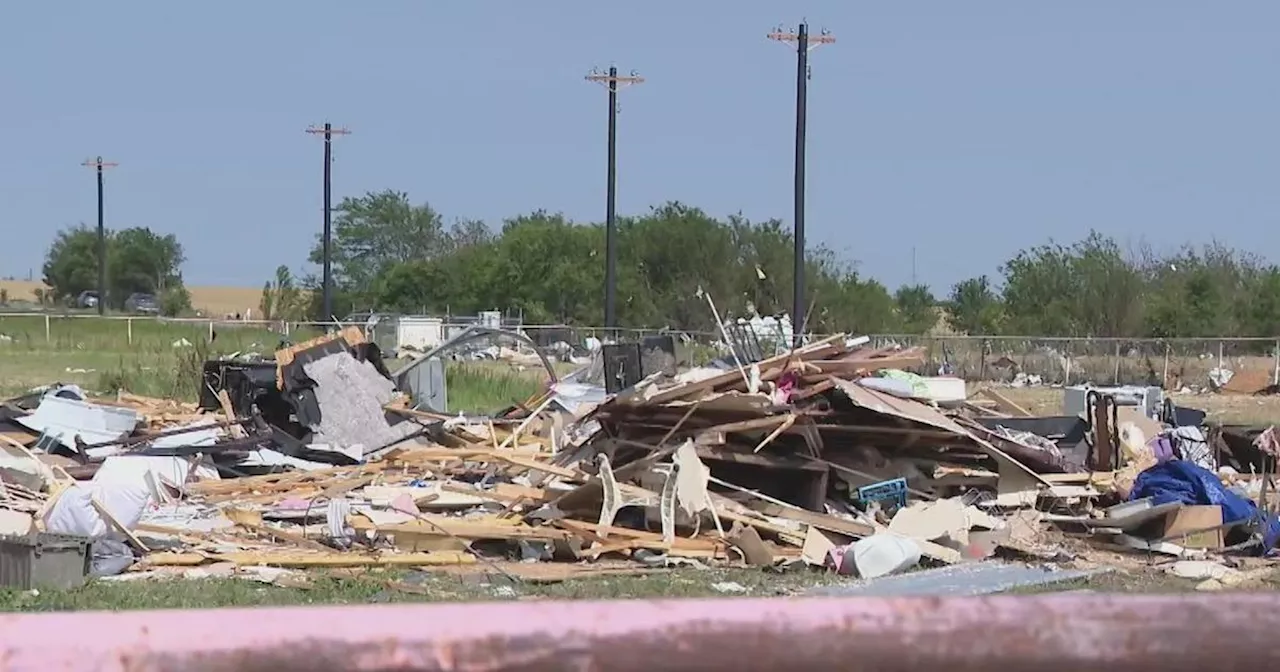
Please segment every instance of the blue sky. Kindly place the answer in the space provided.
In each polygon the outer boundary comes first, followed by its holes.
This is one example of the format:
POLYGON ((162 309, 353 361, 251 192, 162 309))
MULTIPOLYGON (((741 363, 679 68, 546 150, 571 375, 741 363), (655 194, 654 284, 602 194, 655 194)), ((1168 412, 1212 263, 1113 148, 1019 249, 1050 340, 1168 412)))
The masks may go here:
POLYGON ((98 153, 122 164, 108 174, 107 221, 113 227, 139 225, 177 234, 187 249, 187 283, 259 286, 281 262, 300 269, 320 223, 320 143, 303 129, 327 118, 354 131, 335 145, 335 198, 386 188, 403 190, 452 217, 501 218, 543 207, 584 221, 603 218, 606 102, 602 88, 582 81, 592 66, 635 69, 649 81, 622 94, 619 139, 619 210, 626 215, 674 198, 714 213, 790 220, 795 55, 764 37, 771 27, 801 20, 832 30, 839 42, 813 51, 809 106, 809 238, 837 249, 891 287, 911 280, 914 246, 918 278, 942 291, 962 277, 991 272, 1015 250, 1050 239, 1075 240, 1092 227, 1123 240, 1167 246, 1213 239, 1266 255, 1280 243, 1280 78, 1280 3, 1262 0, 1152 0, 1048 2, 1005 0, 864 2, 827 0, 610 3, 428 0, 220 2, 46 0, 8 5, 0 22, 0 236, 0 276, 38 275, 44 251, 56 229, 95 219, 93 176, 78 163, 98 153))

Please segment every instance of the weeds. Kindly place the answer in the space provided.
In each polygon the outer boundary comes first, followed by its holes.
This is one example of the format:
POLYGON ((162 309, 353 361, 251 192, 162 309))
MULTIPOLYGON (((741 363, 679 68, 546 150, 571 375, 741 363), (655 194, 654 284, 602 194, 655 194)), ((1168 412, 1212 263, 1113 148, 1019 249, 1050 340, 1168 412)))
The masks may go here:
MULTIPOLYGON (((0 389, 17 394, 31 387, 54 382, 73 382, 107 395, 122 390, 141 395, 192 402, 198 399, 205 360, 234 352, 271 353, 283 336, 258 327, 216 323, 211 344, 208 323, 179 322, 138 319, 131 321, 52 316, 32 315, 28 316, 0 316, 0 352, 0 389)), ((540 369, 520 370, 501 362, 450 362, 446 368, 450 412, 488 413, 522 403, 540 391, 547 380, 540 369)), ((290 337, 298 342, 317 334, 305 330, 291 332, 290 337)))
POLYGON ((126 359, 122 355, 117 366, 99 373, 97 391, 113 394, 121 390, 145 396, 193 402, 198 399, 203 372, 203 363, 211 357, 210 347, 205 341, 199 341, 189 346, 175 349, 172 353, 161 353, 168 356, 126 359))
POLYGON ((448 405, 450 412, 488 413, 518 404, 522 404, 541 390, 547 381, 539 375, 541 371, 518 371, 503 363, 490 363, 469 362, 465 363, 451 363, 446 368, 446 378, 448 405))
MULTIPOLYGON (((121 390, 145 396, 193 402, 198 400, 204 363, 209 358, 219 356, 205 342, 199 342, 186 347, 148 357, 120 358, 109 367, 99 372, 94 390, 111 395, 121 390)), ((524 402, 542 389, 545 382, 537 373, 518 371, 503 363, 451 363, 446 369, 449 412, 490 413, 524 402)))

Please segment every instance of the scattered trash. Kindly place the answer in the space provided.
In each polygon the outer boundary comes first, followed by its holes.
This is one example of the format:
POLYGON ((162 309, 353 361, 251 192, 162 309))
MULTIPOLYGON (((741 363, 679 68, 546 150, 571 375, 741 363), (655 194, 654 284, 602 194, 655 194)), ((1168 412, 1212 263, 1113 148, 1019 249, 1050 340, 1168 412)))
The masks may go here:
MULTIPOLYGON (((120 394, 101 399, 73 386, 55 386, 8 401, 0 412, 0 536, 69 535, 92 542, 87 558, 92 576, 160 578, 226 576, 278 584, 306 581, 297 569, 350 567, 469 567, 494 579, 494 595, 519 595, 509 584, 537 573, 506 568, 558 567, 554 577, 660 571, 671 567, 752 566, 779 570, 806 566, 858 579, 857 594, 908 594, 924 585, 953 595, 1090 575, 1067 570, 1074 558, 1093 552, 1159 553, 1180 558, 1169 572, 1230 586, 1240 578, 1217 557, 1267 554, 1280 539, 1280 523, 1254 502, 1276 494, 1261 475, 1280 450, 1273 431, 1240 438, 1178 420, 1189 417, 1147 388, 1082 388, 1072 394, 1080 412, 1037 418, 990 386, 967 398, 960 378, 916 375, 926 364, 921 348, 873 347, 866 338, 835 336, 794 349, 760 347, 761 333, 789 334, 789 323, 759 319, 725 325, 732 356, 700 369, 675 370, 669 336, 628 351, 647 362, 601 364, 617 344, 591 343, 581 352, 553 344, 545 350, 595 353, 581 373, 556 379, 544 352, 467 346, 466 358, 494 357, 546 368, 553 378, 544 391, 504 412, 482 417, 434 412, 413 397, 436 395, 427 377, 407 374, 442 351, 438 347, 391 374, 377 346, 357 327, 280 349, 270 359, 248 354, 205 363, 198 404, 120 394)), ((724 580, 710 587, 726 595, 752 592, 743 584, 724 580)), ((1020 373, 1015 385, 1042 384, 1020 373)))

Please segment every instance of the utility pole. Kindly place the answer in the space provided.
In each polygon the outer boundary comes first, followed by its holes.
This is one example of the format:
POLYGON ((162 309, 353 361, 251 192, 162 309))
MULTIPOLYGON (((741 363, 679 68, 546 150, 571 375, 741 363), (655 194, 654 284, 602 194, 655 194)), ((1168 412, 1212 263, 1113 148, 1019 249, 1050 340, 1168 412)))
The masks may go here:
POLYGON ((643 83, 645 80, 633 71, 630 75, 619 75, 616 67, 611 66, 606 73, 594 69, 585 77, 587 81, 604 84, 608 91, 608 125, 606 223, 605 284, 605 326, 607 333, 616 338, 617 321, 616 300, 617 275, 616 270, 616 163, 617 92, 622 88, 643 83))
POLYGON ((325 122, 322 127, 313 126, 307 129, 307 133, 323 136, 323 222, 322 245, 323 266, 322 275, 322 321, 327 323, 333 319, 332 294, 333 290, 331 262, 332 251, 331 188, 332 140, 335 135, 349 135, 350 131, 344 128, 334 128, 331 123, 325 122))
POLYGON ((795 32, 778 27, 766 36, 770 39, 788 44, 795 43, 797 56, 794 191, 794 286, 792 315, 793 337, 793 348, 802 345, 806 322, 805 307, 805 161, 807 107, 807 81, 809 77, 808 52, 819 46, 836 42, 835 38, 825 29, 818 35, 809 35, 807 23, 802 22, 795 32))
POLYGON ((107 252, 104 221, 104 170, 118 166, 118 163, 104 161, 103 157, 99 156, 94 159, 87 160, 80 165, 96 169, 97 201, 97 237, 98 279, 97 286, 98 296, 97 305, 99 316, 104 315, 107 300, 106 277, 107 252))

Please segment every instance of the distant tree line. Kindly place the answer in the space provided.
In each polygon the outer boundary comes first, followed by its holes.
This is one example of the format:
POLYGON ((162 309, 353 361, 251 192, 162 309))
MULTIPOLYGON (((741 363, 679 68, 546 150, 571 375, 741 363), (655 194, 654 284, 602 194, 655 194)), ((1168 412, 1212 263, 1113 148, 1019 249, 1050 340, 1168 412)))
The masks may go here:
MULTIPOLYGON (((988 335, 1142 337, 1280 336, 1280 267, 1255 255, 1218 244, 1169 250, 1122 247, 1114 238, 1095 232, 1072 244, 1051 242, 1013 254, 993 275, 962 280, 938 296, 925 285, 907 285, 891 290, 821 244, 808 249, 807 287, 810 332, 911 333, 939 330, 988 335)), ((335 318, 363 310, 464 315, 488 309, 520 312, 528 322, 596 326, 603 323, 604 233, 602 224, 573 222, 556 213, 537 211, 508 219, 496 230, 477 220, 448 220, 427 203, 415 203, 403 192, 387 190, 344 199, 334 213, 335 318)), ((714 319, 698 289, 710 294, 724 316, 779 315, 790 311, 793 267, 791 228, 779 220, 752 221, 740 215, 717 219, 694 207, 672 201, 619 221, 619 316, 622 327, 714 331, 714 319)), ((169 291, 181 286, 182 248, 172 236, 161 237, 141 228, 112 233, 108 254, 112 291, 169 291)), ((49 252, 44 277, 57 296, 68 297, 97 283, 93 231, 81 227, 60 233, 49 252)), ((273 319, 321 319, 316 275, 296 276, 283 266, 263 289, 260 315, 273 319)), ((318 267, 322 252, 318 238, 309 260, 318 267)))
MULTIPOLYGON (((809 329, 816 332, 919 333, 942 328, 970 334, 1048 336, 1145 337, 1280 336, 1280 268, 1258 256, 1215 244, 1159 252, 1149 245, 1127 250, 1111 237, 1093 232, 1072 245, 1052 242, 1019 252, 999 267, 997 275, 963 279, 938 297, 927 285, 908 285, 891 290, 821 244, 808 250, 809 329)), ((354 309, 463 314, 495 309, 520 310, 528 321, 599 326, 603 322, 604 230, 599 223, 573 223, 559 214, 538 211, 508 219, 496 231, 475 220, 448 221, 428 204, 414 204, 404 192, 386 191, 343 200, 335 218, 334 269, 341 311, 354 309)), ((793 268, 791 229, 780 220, 752 221, 738 214, 721 220, 689 205, 671 202, 619 221, 619 316, 622 326, 713 331, 714 319, 697 290, 708 292, 726 315, 781 314, 790 310, 793 268)), ((310 260, 319 264, 321 251, 317 241, 310 260)))

